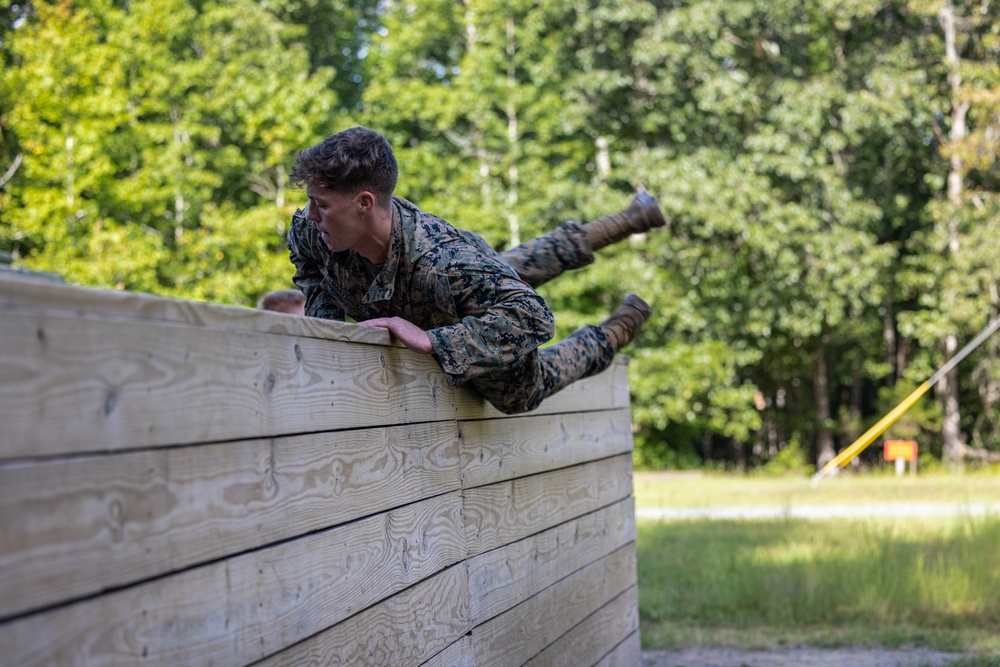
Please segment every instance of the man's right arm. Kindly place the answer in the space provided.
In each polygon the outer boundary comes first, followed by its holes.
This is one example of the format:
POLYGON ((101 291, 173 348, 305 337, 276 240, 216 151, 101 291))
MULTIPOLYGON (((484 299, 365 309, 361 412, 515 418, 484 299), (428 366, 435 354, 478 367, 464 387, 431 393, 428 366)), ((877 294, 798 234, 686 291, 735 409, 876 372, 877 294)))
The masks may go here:
POLYGON ((293 283, 302 291, 306 298, 305 309, 305 316, 344 321, 344 311, 336 305, 322 286, 324 276, 316 257, 315 244, 317 240, 312 232, 314 228, 311 222, 305 218, 301 211, 297 211, 293 216, 287 239, 291 261, 297 269, 293 277, 293 283))

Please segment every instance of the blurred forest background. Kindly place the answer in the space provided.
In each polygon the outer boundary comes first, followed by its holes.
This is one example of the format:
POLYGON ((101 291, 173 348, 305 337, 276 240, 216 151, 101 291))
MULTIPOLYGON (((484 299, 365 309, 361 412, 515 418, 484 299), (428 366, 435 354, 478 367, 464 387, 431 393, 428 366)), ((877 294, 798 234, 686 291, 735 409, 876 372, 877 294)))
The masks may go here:
MULTIPOLYGON (((398 194, 504 249, 570 219, 587 220, 625 208, 640 184, 658 196, 671 226, 604 252, 596 264, 542 288, 557 315, 558 336, 605 317, 626 292, 638 292, 654 305, 654 315, 630 353, 639 467, 796 468, 825 462, 912 391, 1000 312, 1000 5, 997 0, 603 0, 420 0, 30 0, 0 5, 0 248, 13 254, 15 267, 57 273, 74 283, 253 307, 263 292, 290 286, 285 227, 304 194, 289 188, 287 174, 295 152, 351 125, 362 124, 388 135, 402 167, 398 194)), ((994 336, 886 433, 919 441, 924 460, 954 465, 1000 458, 1000 336, 994 336)))

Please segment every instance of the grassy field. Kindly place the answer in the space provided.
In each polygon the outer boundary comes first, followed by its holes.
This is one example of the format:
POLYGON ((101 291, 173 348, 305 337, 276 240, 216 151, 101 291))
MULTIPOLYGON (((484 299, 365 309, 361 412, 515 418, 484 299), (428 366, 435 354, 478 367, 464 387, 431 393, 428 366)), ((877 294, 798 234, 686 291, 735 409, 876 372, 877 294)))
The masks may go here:
POLYGON ((1000 474, 932 475, 903 476, 887 475, 846 475, 824 478, 814 488, 809 477, 756 477, 737 475, 690 473, 635 473, 635 495, 637 507, 684 507, 779 506, 823 504, 866 504, 899 502, 1000 503, 1000 474))
MULTIPOLYGON (((1000 655, 1000 515, 974 517, 825 520, 687 521, 638 521, 638 560, 642 640, 645 648, 668 648, 707 645, 759 648, 792 645, 835 646, 922 646, 981 655, 1000 655)), ((750 478, 741 476, 636 474, 635 493, 637 507, 697 507, 757 505, 851 504, 904 502, 1000 502, 1000 477, 986 475, 897 477, 842 477, 825 480, 813 490, 807 478, 750 478)))

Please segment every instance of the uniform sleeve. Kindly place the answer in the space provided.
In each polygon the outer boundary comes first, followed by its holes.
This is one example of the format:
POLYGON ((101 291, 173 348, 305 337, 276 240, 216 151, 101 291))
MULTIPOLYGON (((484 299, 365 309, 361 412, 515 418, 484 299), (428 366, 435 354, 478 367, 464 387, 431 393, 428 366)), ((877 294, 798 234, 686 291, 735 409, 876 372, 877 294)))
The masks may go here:
POLYGON ((306 298, 305 311, 306 316, 335 320, 344 320, 344 311, 336 305, 322 287, 323 276, 314 249, 315 239, 311 238, 309 232, 312 224, 303 216, 301 211, 297 211, 293 216, 288 235, 288 243, 290 258, 296 269, 292 282, 302 291, 306 298))
POLYGON ((554 316, 544 300, 529 286, 512 275, 512 271, 497 260, 484 257, 481 263, 448 272, 447 279, 450 284, 455 311, 461 322, 428 331, 434 351, 443 370, 457 382, 464 383, 479 376, 512 367, 527 354, 552 338, 554 331, 554 316))

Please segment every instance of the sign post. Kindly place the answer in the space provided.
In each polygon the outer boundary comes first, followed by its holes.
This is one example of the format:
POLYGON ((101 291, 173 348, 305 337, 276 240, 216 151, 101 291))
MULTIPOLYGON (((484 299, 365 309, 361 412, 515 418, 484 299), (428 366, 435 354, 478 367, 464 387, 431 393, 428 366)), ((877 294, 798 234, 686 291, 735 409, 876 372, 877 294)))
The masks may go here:
POLYGON ((918 449, 917 442, 913 440, 886 440, 884 443, 884 459, 887 461, 894 461, 897 476, 903 476, 906 461, 910 461, 910 468, 911 474, 915 475, 918 449))

